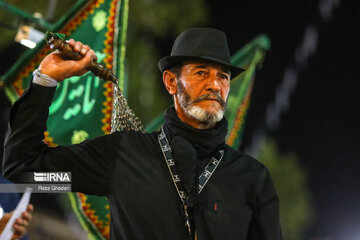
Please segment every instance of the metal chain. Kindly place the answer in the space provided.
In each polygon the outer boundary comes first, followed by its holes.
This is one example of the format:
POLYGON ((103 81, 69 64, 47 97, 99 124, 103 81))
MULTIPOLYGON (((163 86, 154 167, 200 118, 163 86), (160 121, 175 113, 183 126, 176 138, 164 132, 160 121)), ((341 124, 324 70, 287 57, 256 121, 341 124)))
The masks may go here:
POLYGON ((113 101, 113 106, 111 124, 111 132, 126 130, 128 131, 130 130, 139 131, 145 133, 146 131, 141 121, 130 108, 125 97, 124 96, 120 88, 117 83, 114 84, 113 101))

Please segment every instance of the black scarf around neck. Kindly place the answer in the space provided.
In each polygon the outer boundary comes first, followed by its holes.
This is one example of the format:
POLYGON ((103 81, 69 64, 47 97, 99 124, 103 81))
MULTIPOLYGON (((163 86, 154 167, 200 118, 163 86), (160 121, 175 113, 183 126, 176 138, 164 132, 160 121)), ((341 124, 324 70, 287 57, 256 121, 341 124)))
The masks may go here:
POLYGON ((176 167, 183 182, 184 186, 188 193, 192 191, 196 191, 197 181, 198 177, 204 169, 206 165, 214 153, 220 150, 225 144, 225 136, 226 138, 228 124, 226 119, 224 118, 216 124, 213 128, 207 129, 197 129, 190 126, 180 120, 177 115, 174 106, 167 109, 165 116, 165 122, 163 127, 171 147, 173 157, 176 163, 176 167))
POLYGON ((164 130, 171 143, 173 137, 180 136, 184 138, 188 141, 193 145, 200 156, 204 156, 209 157, 225 145, 225 138, 227 134, 228 126, 228 121, 224 118, 220 121, 216 123, 215 127, 208 129, 197 129, 190 126, 180 120, 177 115, 174 106, 167 109, 164 117, 165 119, 164 130))

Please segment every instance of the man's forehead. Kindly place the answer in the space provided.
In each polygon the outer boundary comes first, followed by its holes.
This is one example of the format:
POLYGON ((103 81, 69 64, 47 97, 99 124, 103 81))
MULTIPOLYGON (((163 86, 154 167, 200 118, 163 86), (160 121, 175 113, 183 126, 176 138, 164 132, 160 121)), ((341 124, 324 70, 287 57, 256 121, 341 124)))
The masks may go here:
POLYGON ((218 63, 212 61, 202 60, 198 59, 200 60, 194 59, 196 60, 190 60, 186 61, 182 64, 183 68, 186 68, 190 70, 193 69, 204 68, 208 68, 213 67, 218 68, 224 72, 230 74, 230 69, 228 66, 218 63))

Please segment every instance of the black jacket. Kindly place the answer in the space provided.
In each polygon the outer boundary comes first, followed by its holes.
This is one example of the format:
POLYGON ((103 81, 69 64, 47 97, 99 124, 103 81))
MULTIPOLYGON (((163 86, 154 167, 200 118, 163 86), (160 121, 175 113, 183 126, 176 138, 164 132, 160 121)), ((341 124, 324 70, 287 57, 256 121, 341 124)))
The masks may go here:
MULTIPOLYGON (((5 144, 3 174, 12 180, 17 173, 33 171, 59 171, 72 173, 72 190, 87 194, 102 195, 108 197, 111 214, 111 222, 110 239, 131 239, 182 240, 187 236, 181 209, 181 202, 177 194, 157 140, 157 133, 144 134, 137 132, 118 132, 86 141, 80 144, 49 148, 42 141, 48 115, 48 111, 55 89, 33 84, 13 106, 10 117, 9 130, 5 144)), ((278 200, 271 178, 266 168, 256 160, 231 148, 226 145, 223 160, 199 196, 194 212, 196 231, 199 240, 239 240, 243 239, 276 240, 281 239, 278 200)))

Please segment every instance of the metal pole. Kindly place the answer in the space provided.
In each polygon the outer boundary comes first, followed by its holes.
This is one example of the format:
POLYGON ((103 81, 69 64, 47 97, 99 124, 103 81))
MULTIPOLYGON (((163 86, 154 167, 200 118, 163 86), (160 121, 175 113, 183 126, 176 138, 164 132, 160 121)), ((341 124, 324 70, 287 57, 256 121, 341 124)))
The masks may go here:
POLYGON ((53 29, 53 25, 43 19, 36 18, 27 12, 20 9, 2 0, 0 0, 0 8, 3 8, 3 10, 12 14, 20 18, 33 22, 42 27, 46 29, 53 29))
POLYGON ((45 18, 48 20, 53 20, 54 18, 54 13, 56 8, 57 2, 57 0, 50 0, 48 5, 47 12, 45 18))

